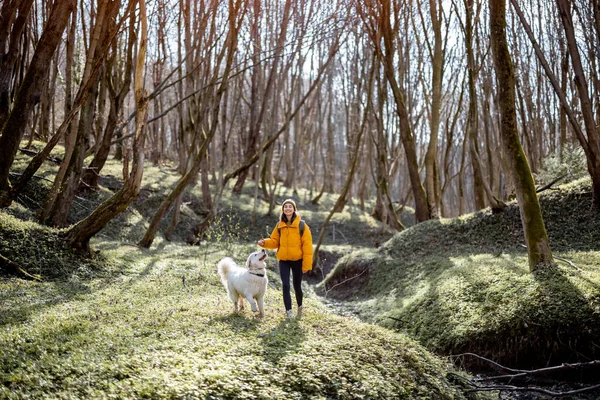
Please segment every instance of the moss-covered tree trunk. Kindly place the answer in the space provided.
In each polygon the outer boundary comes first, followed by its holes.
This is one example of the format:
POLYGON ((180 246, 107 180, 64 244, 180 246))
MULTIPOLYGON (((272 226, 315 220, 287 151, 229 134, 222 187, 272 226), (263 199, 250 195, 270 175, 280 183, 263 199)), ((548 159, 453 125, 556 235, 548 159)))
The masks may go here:
POLYGON ((544 264, 552 264, 553 260, 548 238, 535 188, 533 177, 518 136, 515 101, 515 78, 506 35, 506 0, 490 0, 490 34, 498 88, 499 107, 501 119, 500 128, 503 147, 505 151, 517 197, 528 251, 530 268, 532 272, 544 264))

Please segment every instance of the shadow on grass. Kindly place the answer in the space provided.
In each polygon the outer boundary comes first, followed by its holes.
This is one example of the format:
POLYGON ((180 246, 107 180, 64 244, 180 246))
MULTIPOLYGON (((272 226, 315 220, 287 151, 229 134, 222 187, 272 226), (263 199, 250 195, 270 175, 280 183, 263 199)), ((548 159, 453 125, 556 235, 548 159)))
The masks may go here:
POLYGON ((225 325, 229 326, 231 330, 237 334, 241 334, 245 333, 254 332, 261 323, 261 319, 255 316, 247 316, 243 310, 242 312, 238 313, 232 312, 228 314, 212 318, 208 323, 208 327, 213 325, 217 326, 225 324, 225 325))
MULTIPOLYGON (((435 274, 419 277, 424 293, 419 296, 419 300, 404 308, 402 301, 414 294, 419 288, 406 287, 394 293, 399 312, 390 314, 394 328, 405 333, 419 341, 431 350, 444 355, 474 353, 509 367, 526 369, 539 368, 566 363, 586 362, 598 358, 600 351, 597 334, 600 330, 600 319, 587 298, 567 277, 568 272, 555 266, 549 266, 531 275, 532 282, 522 278, 530 273, 509 260, 502 260, 502 269, 510 274, 496 278, 507 283, 496 288, 494 269, 477 274, 456 270, 446 277, 435 274)), ((464 368, 490 368, 490 364, 474 358, 461 359, 464 368)), ((450 260, 444 264, 447 269, 455 268, 450 260)), ((469 265, 474 265, 477 260, 471 260, 469 265)), ((485 265, 484 269, 497 267, 485 265)))
POLYGON ((26 322, 32 315, 42 313, 44 310, 69 301, 79 296, 92 293, 85 281, 54 281, 49 284, 44 283, 36 285, 36 291, 32 291, 32 288, 18 285, 14 285, 4 291, 0 297, 0 326, 17 325, 26 322), (9 299, 13 299, 9 304, 5 303, 2 298, 9 299), (20 301, 13 301, 18 298, 20 301))
POLYGON ((297 319, 294 318, 290 319, 282 319, 276 327, 262 336, 261 345, 263 348, 263 356, 265 360, 276 365, 283 358, 292 353, 296 353, 301 349, 303 344, 306 340, 306 332, 297 319))
MULTIPOLYGON (((600 355, 600 349, 597 334, 600 330, 600 320, 592 307, 589 301, 577 287, 567 278, 565 271, 554 265, 544 267, 533 273, 534 278, 539 285, 540 295, 545 298, 549 309, 558 310, 564 315, 565 319, 553 321, 544 331, 545 335, 540 335, 539 342, 541 346, 547 348, 542 353, 547 353, 547 366, 567 362, 583 362, 597 359, 600 355)), ((598 285, 592 285, 597 289, 598 285)))

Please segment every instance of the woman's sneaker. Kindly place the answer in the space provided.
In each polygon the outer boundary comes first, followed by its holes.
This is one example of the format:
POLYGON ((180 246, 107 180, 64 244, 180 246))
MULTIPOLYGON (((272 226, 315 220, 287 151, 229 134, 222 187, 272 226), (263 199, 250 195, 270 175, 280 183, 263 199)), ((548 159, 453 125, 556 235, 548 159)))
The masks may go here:
POLYGON ((297 312, 297 318, 301 318, 302 316, 303 310, 303 306, 299 306, 297 312))
POLYGON ((293 311, 290 309, 291 310, 287 310, 286 313, 286 318, 293 318, 293 311))

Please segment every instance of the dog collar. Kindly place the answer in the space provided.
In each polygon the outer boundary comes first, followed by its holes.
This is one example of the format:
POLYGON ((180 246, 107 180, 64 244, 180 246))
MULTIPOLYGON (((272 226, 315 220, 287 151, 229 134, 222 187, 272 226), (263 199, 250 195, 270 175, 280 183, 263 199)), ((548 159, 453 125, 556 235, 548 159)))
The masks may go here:
POLYGON ((266 275, 262 274, 258 274, 251 272, 248 273, 252 274, 256 276, 263 277, 266 275))

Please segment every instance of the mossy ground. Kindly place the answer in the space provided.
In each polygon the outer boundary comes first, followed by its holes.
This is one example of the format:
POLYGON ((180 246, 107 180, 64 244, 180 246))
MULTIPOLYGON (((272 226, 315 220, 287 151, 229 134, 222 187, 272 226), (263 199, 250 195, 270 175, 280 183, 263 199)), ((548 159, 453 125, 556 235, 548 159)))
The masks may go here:
MULTIPOLYGON (((266 317, 257 320, 250 310, 235 314, 216 273, 216 262, 226 255, 243 264, 249 252, 256 250, 256 240, 271 230, 277 216, 264 216, 268 206, 262 201, 252 224, 252 188, 247 188, 241 196, 225 197, 216 228, 195 247, 182 242, 192 226, 203 218, 197 189, 186 191, 181 222, 170 243, 159 234, 149 251, 136 246, 154 210, 177 179, 171 167, 147 166, 141 197, 91 241, 96 254, 90 258, 70 253, 62 242, 59 231, 35 224, 35 212, 50 182, 37 178, 25 194, 7 210, 0 211, 0 252, 32 274, 40 275, 42 281, 27 280, 4 265, 0 274, 0 399, 42 398, 265 399, 418 399, 459 399, 468 397, 448 374, 455 372, 447 361, 432 355, 412 339, 384 328, 330 313, 306 285, 305 313, 302 319, 285 320, 274 257, 268 259, 270 284, 266 300, 266 317)), ((335 259, 359 246, 369 247, 390 237, 368 214, 353 205, 333 219, 339 229, 335 240, 328 234, 324 255, 335 259)), ((101 191, 81 195, 71 217, 74 221, 87 213, 119 185, 120 165, 112 161, 105 171, 101 191)), ((327 196, 319 206, 308 204, 309 193, 296 194, 304 217, 316 234, 335 198, 327 196)), ((37 176, 51 177, 56 166, 47 163, 37 176)), ((291 191, 280 190, 278 198, 292 197, 291 191)))
POLYGON ((551 244, 558 265, 544 268, 535 274, 530 273, 517 204, 511 204, 503 213, 495 214, 487 210, 459 218, 422 223, 396 235, 380 249, 357 252, 343 258, 319 288, 321 293, 327 291, 328 297, 345 299, 344 307, 362 318, 405 333, 439 354, 476 353, 512 367, 540 367, 568 362, 586 361, 600 357, 598 334, 600 330, 600 213, 592 209, 589 181, 583 180, 543 194, 540 200, 551 244))
MULTIPOLYGON (((387 330, 330 314, 313 297, 306 300, 306 312, 301 320, 284 320, 276 274, 268 271, 273 282, 266 299, 267 317, 258 320, 247 310, 238 315, 232 313, 232 307, 215 272, 215 260, 229 252, 222 248, 210 255, 205 263, 195 247, 167 244, 148 251, 128 246, 103 251, 108 259, 119 259, 121 271, 108 276, 80 277, 74 273, 67 279, 40 283, 15 279, 1 280, 0 357, 0 398, 228 398, 232 399, 385 398, 461 398, 459 391, 447 382, 448 365, 431 355, 413 340, 387 330)), ((238 260, 245 251, 239 248, 238 260)))

